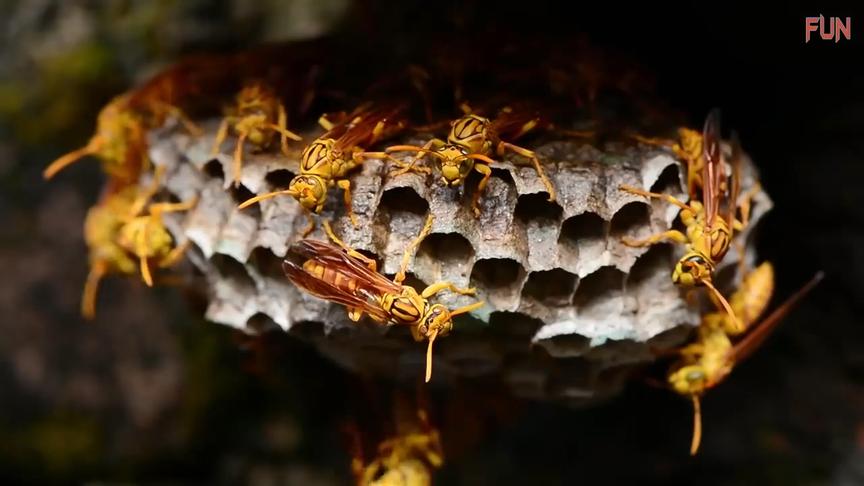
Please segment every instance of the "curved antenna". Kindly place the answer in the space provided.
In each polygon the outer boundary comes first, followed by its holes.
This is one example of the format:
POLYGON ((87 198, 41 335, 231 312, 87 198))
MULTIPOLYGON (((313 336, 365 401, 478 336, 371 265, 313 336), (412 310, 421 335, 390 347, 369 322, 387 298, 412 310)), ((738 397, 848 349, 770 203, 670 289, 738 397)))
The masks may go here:
POLYGON ((700 448, 702 432, 701 407, 699 396, 695 394, 691 395, 691 399, 693 406, 693 435, 692 435, 690 452, 691 456, 695 456, 700 448))
POLYGON ((263 200, 269 199, 283 194, 287 194, 295 197, 299 195, 298 191, 291 189, 284 190, 276 191, 252 197, 253 198, 248 199, 239 205, 237 209, 241 210, 263 200))
POLYGON ((721 305, 724 309, 729 315, 733 322, 733 325, 737 328, 742 328, 742 325, 727 300, 711 282, 706 279, 701 280, 701 282, 704 285, 712 292, 716 299, 721 305))
POLYGON ((84 157, 95 154, 102 147, 102 139, 98 137, 93 137, 85 146, 70 152, 60 157, 50 164, 43 172, 43 179, 48 180, 65 168, 84 157))
POLYGON ((433 348, 433 344, 438 334, 438 330, 436 328, 428 337, 428 341, 426 357, 426 363, 425 382, 427 383, 431 380, 432 368, 433 348))

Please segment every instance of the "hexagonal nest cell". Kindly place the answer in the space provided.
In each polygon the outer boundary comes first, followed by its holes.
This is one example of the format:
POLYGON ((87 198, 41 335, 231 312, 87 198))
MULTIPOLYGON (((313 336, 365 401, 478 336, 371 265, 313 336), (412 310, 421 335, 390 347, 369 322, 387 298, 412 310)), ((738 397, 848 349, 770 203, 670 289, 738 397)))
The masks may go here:
MULTIPOLYGON (((649 340, 683 339, 687 333, 669 331, 698 323, 698 312, 670 280, 672 265, 681 248, 664 243, 650 248, 631 248, 620 243, 623 236, 638 238, 670 229, 676 223, 677 209, 662 201, 652 201, 617 190, 624 183, 672 194, 686 201, 682 164, 666 150, 635 144, 626 150, 566 140, 545 140, 535 146, 558 193, 556 202, 550 202, 536 173, 506 157, 496 162, 477 218, 470 209, 471 188, 439 187, 432 178, 410 173, 389 179, 384 161, 371 158, 350 176, 358 225, 354 227, 344 214, 340 193, 333 189, 321 218, 332 219, 334 229, 347 244, 375 258, 385 275, 397 272, 404 248, 419 232, 429 212, 435 217, 432 230, 411 259, 409 283, 420 285, 446 280, 460 287, 475 287, 485 306, 456 319, 454 331, 436 344, 434 385, 444 386, 457 380, 494 380, 517 396, 579 404, 612 395, 625 383, 628 370, 653 360, 649 340)), ((163 188, 181 199, 198 195, 200 204, 172 226, 178 240, 191 239, 190 260, 203 275, 210 301, 206 318, 253 333, 273 324, 309 342, 340 365, 356 372, 406 380, 422 377, 425 347, 413 341, 406 330, 350 322, 343 307, 303 294, 280 273, 279 263, 307 221, 296 201, 286 196, 263 201, 257 209, 237 211, 237 198, 285 187, 297 169, 297 156, 247 153, 245 157, 241 191, 230 190, 230 154, 209 155, 216 124, 207 122, 208 134, 197 139, 173 130, 151 133, 151 159, 167 169, 163 188)), ((751 231, 772 204, 766 194, 757 195, 751 231)), ((471 297, 444 292, 436 300, 452 308, 472 302, 471 297)), ((745 157, 744 191, 754 183, 755 170, 745 157)), ((722 265, 735 265, 741 257, 734 246, 722 265)), ((326 239, 320 228, 310 237, 326 239)))

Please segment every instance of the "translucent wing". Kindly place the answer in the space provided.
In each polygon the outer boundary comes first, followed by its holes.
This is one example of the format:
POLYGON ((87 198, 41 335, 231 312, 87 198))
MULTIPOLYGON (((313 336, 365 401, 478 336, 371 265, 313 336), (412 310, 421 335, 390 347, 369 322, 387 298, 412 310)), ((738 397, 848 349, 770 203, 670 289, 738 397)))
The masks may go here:
POLYGON ((283 263, 283 269, 289 279, 299 288, 316 297, 343 305, 350 309, 359 309, 369 314, 377 320, 382 321, 388 320, 387 314, 381 307, 376 305, 373 296, 367 294, 361 289, 354 293, 349 292, 307 272, 301 267, 286 259, 283 263))
POLYGON ((395 135, 406 127, 404 117, 407 107, 404 103, 387 103, 375 105, 368 103, 357 108, 341 122, 321 137, 335 139, 338 146, 345 152, 357 147, 364 149, 377 142, 395 135))
POLYGON ((720 191, 725 175, 725 169, 722 162, 721 141, 719 129, 720 113, 718 109, 714 109, 708 114, 703 130, 703 155, 705 162, 703 169, 703 201, 708 227, 712 225, 719 211, 719 204, 721 197, 720 191))

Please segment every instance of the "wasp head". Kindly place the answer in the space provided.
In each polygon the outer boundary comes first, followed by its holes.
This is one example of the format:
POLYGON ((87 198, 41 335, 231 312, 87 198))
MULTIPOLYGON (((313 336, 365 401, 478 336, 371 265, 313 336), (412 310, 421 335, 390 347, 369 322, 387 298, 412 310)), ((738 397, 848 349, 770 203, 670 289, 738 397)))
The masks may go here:
POLYGON ((430 306, 418 325, 418 333, 422 336, 426 337, 435 336, 446 336, 452 329, 453 325, 452 318, 448 309, 444 306, 440 304, 435 304, 430 306))
POLYGON ((474 160, 468 157, 467 151, 463 148, 456 145, 446 145, 434 153, 441 162, 441 171, 442 183, 447 186, 454 187, 461 185, 464 180, 474 167, 474 160))
POLYGON ((673 272, 672 277, 673 282, 680 285, 689 286, 694 286, 707 281, 710 281, 713 270, 713 265, 710 260, 700 253, 696 252, 689 252, 682 257, 677 263, 673 272))
POLYGON ((327 185, 322 177, 315 175, 298 175, 290 182, 288 190, 289 194, 296 198, 299 203, 306 209, 312 212, 320 213, 326 200, 327 192, 327 185))

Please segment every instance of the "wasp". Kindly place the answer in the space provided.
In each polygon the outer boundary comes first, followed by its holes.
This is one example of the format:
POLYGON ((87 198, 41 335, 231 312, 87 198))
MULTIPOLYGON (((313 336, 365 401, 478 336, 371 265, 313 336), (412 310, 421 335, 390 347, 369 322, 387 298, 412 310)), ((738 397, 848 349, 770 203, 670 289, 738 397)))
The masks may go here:
POLYGON ((344 201, 348 215, 353 225, 359 224, 352 208, 352 198, 350 188, 350 182, 347 178, 348 173, 363 163, 367 158, 389 158, 388 154, 381 152, 367 152, 366 148, 382 140, 396 135, 405 128, 405 120, 402 116, 406 108, 403 104, 380 105, 378 108, 367 102, 337 123, 330 122, 325 116, 318 121, 328 131, 307 146, 302 153, 300 163, 300 174, 292 179, 287 189, 264 194, 253 197, 240 204, 239 208, 242 209, 262 200, 285 194, 295 197, 307 213, 309 224, 302 234, 307 235, 314 229, 315 224, 312 213, 320 213, 326 201, 328 189, 335 185, 344 190, 344 201))
POLYGON ((730 298, 730 302, 741 318, 740 322, 721 312, 715 312, 704 315, 699 326, 696 341, 677 351, 682 359, 672 366, 667 378, 668 384, 676 393, 690 397, 694 411, 694 427, 690 453, 696 455, 701 441, 701 411, 700 398, 706 391, 722 382, 731 372, 734 366, 750 355, 763 342, 782 319, 823 277, 821 271, 812 279, 758 324, 753 325, 767 307, 773 290, 773 269, 767 261, 748 275, 739 288, 730 298), (745 335, 740 341, 733 343, 732 337, 745 335))
POLYGON ((369 425, 380 423, 380 419, 369 417, 349 423, 347 430, 351 441, 352 463, 351 468, 357 484, 361 486, 431 486, 433 470, 442 467, 444 460, 444 454, 439 431, 431 424, 424 394, 418 393, 417 400, 411 400, 405 393, 397 392, 393 398, 394 403, 393 410, 384 422, 388 429, 396 429, 384 434, 372 434, 369 425), (376 451, 375 458, 366 457, 364 443, 366 441, 374 443, 376 451))
POLYGON ((301 266, 287 259, 283 263, 283 268, 288 278, 299 288, 317 297, 344 305, 348 310, 348 317, 353 321, 359 321, 365 312, 375 321, 382 324, 410 326, 413 338, 418 341, 428 340, 425 378, 427 382, 431 379, 433 343, 437 337, 447 335, 453 328, 453 317, 478 309, 484 305, 483 300, 451 310, 440 304, 431 304, 428 299, 445 290, 465 295, 474 295, 475 288, 462 289, 447 281, 433 283, 420 292, 403 283, 411 256, 420 243, 431 230, 433 218, 430 214, 420 234, 406 249, 402 258, 400 270, 391 281, 378 272, 374 261, 346 246, 328 230, 336 245, 306 238, 292 245, 291 252, 307 259, 301 266))
POLYGON ((281 101, 274 91, 265 84, 259 81, 246 83, 237 95, 234 105, 221 123, 215 137, 212 155, 216 155, 228 134, 229 129, 233 129, 237 136, 233 157, 233 172, 235 185, 239 183, 241 174, 243 150, 245 142, 249 142, 259 149, 265 149, 271 144, 275 135, 279 135, 282 153, 288 155, 288 140, 301 141, 301 137, 287 129, 287 116, 285 108, 281 101))
POLYGON ((502 156, 509 151, 529 159, 549 194, 549 201, 555 201, 556 193, 553 185, 546 175, 536 152, 504 140, 515 140, 540 128, 550 128, 551 124, 527 106, 505 107, 493 118, 487 118, 471 112, 467 105, 463 105, 464 116, 451 122, 448 136, 446 141, 436 138, 429 140, 424 146, 404 145, 397 145, 386 148, 387 153, 406 151, 418 152, 417 156, 408 164, 397 162, 402 168, 390 174, 395 176, 411 171, 429 173, 428 169, 415 167, 416 163, 427 154, 440 161, 441 183, 446 186, 455 187, 461 185, 473 169, 483 175, 472 200, 472 207, 476 216, 480 214, 479 200, 491 176, 490 165, 494 163, 492 156, 502 156))
POLYGON ((146 285, 153 286, 153 280, 150 265, 155 264, 163 268, 172 266, 181 259, 188 246, 188 241, 176 246, 172 237, 163 224, 162 215, 167 213, 187 210, 194 206, 195 200, 179 203, 149 203, 157 189, 161 169, 157 171, 151 188, 143 189, 136 185, 121 185, 117 188, 111 183, 99 203, 88 211, 84 228, 85 240, 89 250, 90 268, 82 297, 81 311, 84 318, 91 319, 95 316, 95 306, 98 286, 103 277, 109 273, 114 273, 130 275, 139 272, 146 285))
POLYGON ((671 277, 676 284, 688 286, 704 286, 710 290, 713 297, 729 314, 731 319, 737 319, 728 302, 712 283, 714 269, 728 251, 734 230, 741 231, 749 222, 750 201, 758 189, 758 185, 746 193, 742 202, 738 204, 740 174, 740 147, 734 142, 732 160, 735 170, 732 186, 726 199, 727 213, 724 219, 720 217, 720 206, 723 199, 722 187, 727 186, 725 166, 721 156, 719 129, 719 113, 715 110, 707 118, 703 131, 703 154, 705 161, 702 172, 702 201, 692 200, 687 204, 670 195, 650 192, 627 185, 620 186, 620 190, 649 198, 661 199, 682 208, 678 216, 687 230, 683 233, 678 230, 670 230, 639 240, 625 238, 621 241, 628 246, 645 247, 668 239, 685 246, 685 253, 676 264, 671 277), (737 219, 739 206, 742 212, 741 219, 737 219))
POLYGON ((129 105, 130 95, 117 96, 103 108, 98 115, 96 131, 85 146, 68 153, 55 160, 43 171, 43 178, 49 179, 68 166, 86 156, 94 155, 101 159, 104 172, 116 180, 133 183, 148 166, 146 128, 142 118, 129 105))

